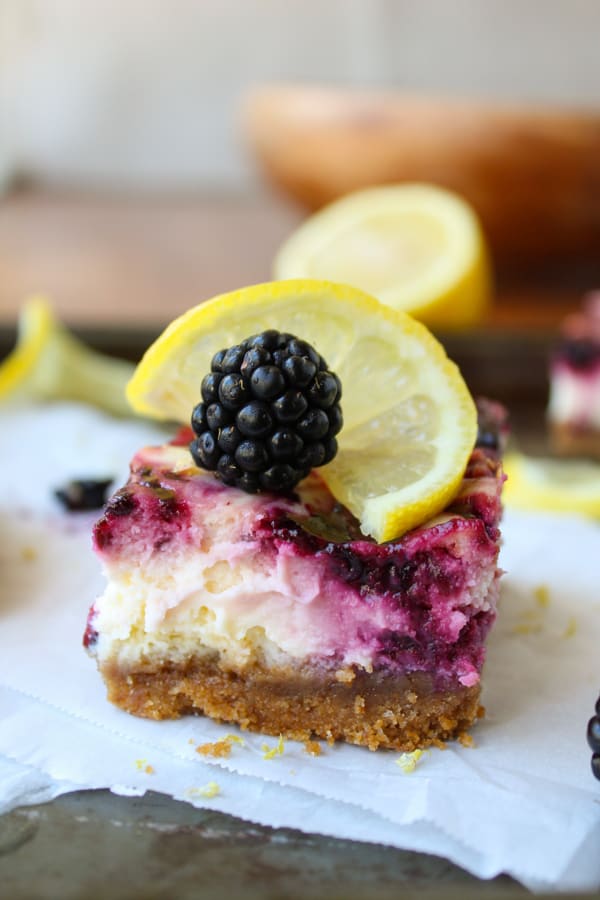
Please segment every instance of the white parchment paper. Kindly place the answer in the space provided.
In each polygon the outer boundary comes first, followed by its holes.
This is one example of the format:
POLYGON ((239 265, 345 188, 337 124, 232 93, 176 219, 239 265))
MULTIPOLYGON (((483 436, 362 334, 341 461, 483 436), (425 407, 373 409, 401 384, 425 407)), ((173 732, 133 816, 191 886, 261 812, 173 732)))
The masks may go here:
POLYGON ((321 757, 309 756, 302 745, 286 741, 283 754, 265 760, 264 744, 274 748, 276 739, 245 733, 200 717, 158 723, 133 718, 106 703, 103 684, 81 645, 87 610, 104 583, 89 540, 94 515, 62 513, 51 490, 71 477, 113 476, 123 482, 129 458, 140 445, 165 439, 163 431, 145 424, 116 422, 82 406, 55 406, 0 414, 0 810, 51 798, 70 789, 107 787, 121 794, 140 794, 150 789, 262 823, 414 849, 445 856, 483 878, 506 871, 533 889, 591 889, 600 885, 600 786, 591 775, 585 729, 600 688, 600 527, 580 520, 506 512, 502 564, 506 570, 499 618, 491 637, 484 677, 486 716, 473 731, 474 749, 455 745, 427 752, 410 775, 397 765, 398 754, 324 743, 321 757), (225 760, 200 757, 197 746, 233 733, 244 739, 225 760), (202 790, 214 781, 220 792, 209 799, 202 790))

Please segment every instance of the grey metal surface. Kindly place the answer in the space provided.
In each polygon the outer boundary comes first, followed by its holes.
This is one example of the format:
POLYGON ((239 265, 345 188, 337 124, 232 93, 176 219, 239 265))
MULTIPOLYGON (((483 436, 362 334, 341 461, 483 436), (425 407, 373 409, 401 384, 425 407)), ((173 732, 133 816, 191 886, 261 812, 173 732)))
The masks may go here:
POLYGON ((86 791, 61 797, 49 804, 18 809, 0 818, 0 896, 8 898, 39 898, 43 900, 108 897, 114 900, 141 897, 157 900, 197 898, 303 898, 382 898, 475 898, 512 899, 528 895, 526 890, 505 876, 483 883, 445 860, 417 853, 253 825, 223 814, 205 811, 152 792, 142 798, 121 798, 104 791, 86 791))

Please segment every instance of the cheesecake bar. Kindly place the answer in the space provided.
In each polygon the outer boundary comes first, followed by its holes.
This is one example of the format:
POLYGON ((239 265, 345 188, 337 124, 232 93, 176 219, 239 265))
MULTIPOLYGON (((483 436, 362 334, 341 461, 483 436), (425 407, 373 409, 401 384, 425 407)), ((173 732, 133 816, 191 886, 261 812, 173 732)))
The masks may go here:
POLYGON ((505 416, 500 406, 481 404, 480 444, 471 455, 459 493, 445 512, 399 539, 381 545, 362 535, 356 519, 334 498, 315 471, 289 495, 251 494, 224 484, 193 463, 188 447, 180 442, 142 450, 132 459, 130 481, 112 496, 94 530, 94 545, 107 573, 107 588, 91 608, 83 641, 106 682, 109 700, 132 714, 159 720, 194 713, 237 724, 243 728, 298 739, 340 739, 369 747, 413 750, 459 736, 477 719, 486 636, 496 616, 502 475, 500 456, 505 416))
POLYGON ((548 415, 552 443, 555 451, 562 455, 588 456, 600 459, 600 292, 593 292, 586 297, 581 311, 566 318, 561 328, 561 335, 552 357, 550 367, 550 392, 548 415))

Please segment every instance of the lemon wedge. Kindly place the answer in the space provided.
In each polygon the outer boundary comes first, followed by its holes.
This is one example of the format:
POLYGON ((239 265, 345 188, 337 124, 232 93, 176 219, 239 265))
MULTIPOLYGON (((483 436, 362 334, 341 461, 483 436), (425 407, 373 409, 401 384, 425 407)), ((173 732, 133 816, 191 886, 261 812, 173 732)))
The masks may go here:
POLYGON ((578 514, 593 518, 600 518, 600 464, 591 461, 577 460, 562 460, 547 458, 536 458, 514 453, 506 458, 504 467, 508 477, 505 488, 505 504, 516 508, 549 512, 578 514))
POLYGON ((94 352, 68 332, 54 316, 48 299, 37 295, 26 302, 19 318, 17 344, 10 354, 0 363, 0 403, 14 402, 19 403, 29 400, 71 400, 90 403, 114 415, 123 416, 132 414, 125 397, 125 387, 134 370, 133 364, 94 352))
POLYGON ((440 511, 456 493, 476 437, 476 409, 456 365, 449 361, 440 345, 422 324, 355 289, 326 282, 291 280, 253 286, 215 298, 192 309, 174 321, 147 351, 127 389, 128 399, 139 414, 188 423, 193 407, 199 402, 201 378, 210 370, 211 357, 219 350, 269 328, 292 333, 312 343, 342 380, 344 427, 339 436, 339 455, 319 471, 337 498, 359 518, 363 531, 381 541, 393 539, 440 511))
POLYGON ((275 278, 321 278, 350 284, 371 294, 387 305, 410 314, 430 326, 454 329, 475 325, 482 320, 490 302, 491 282, 486 246, 478 220, 470 206, 456 195, 436 187, 422 184, 406 184, 362 190, 338 200, 307 219, 285 242, 276 256, 273 269, 275 278))

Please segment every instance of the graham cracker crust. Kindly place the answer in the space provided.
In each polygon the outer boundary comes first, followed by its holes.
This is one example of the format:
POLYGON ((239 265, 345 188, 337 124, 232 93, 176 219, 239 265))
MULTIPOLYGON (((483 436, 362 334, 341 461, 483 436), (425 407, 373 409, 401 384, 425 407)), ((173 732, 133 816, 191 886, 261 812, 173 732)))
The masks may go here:
POLYGON ((272 669, 259 662, 240 670, 223 669, 215 657, 201 657, 181 666, 165 665, 153 671, 147 666, 126 670, 113 663, 104 663, 101 668, 111 702, 133 715, 155 719, 176 718, 186 714, 203 714, 217 720, 238 724, 244 729, 301 741, 319 738, 331 741, 342 740, 374 750, 381 748, 409 751, 441 743, 462 736, 478 717, 480 686, 465 687, 457 684, 449 689, 436 690, 431 676, 421 673, 399 676, 381 672, 319 670, 315 667, 300 669, 272 669))
POLYGON ((552 448, 557 454, 565 456, 579 456, 600 459, 600 431, 595 429, 584 429, 561 423, 552 423, 550 432, 552 448))

